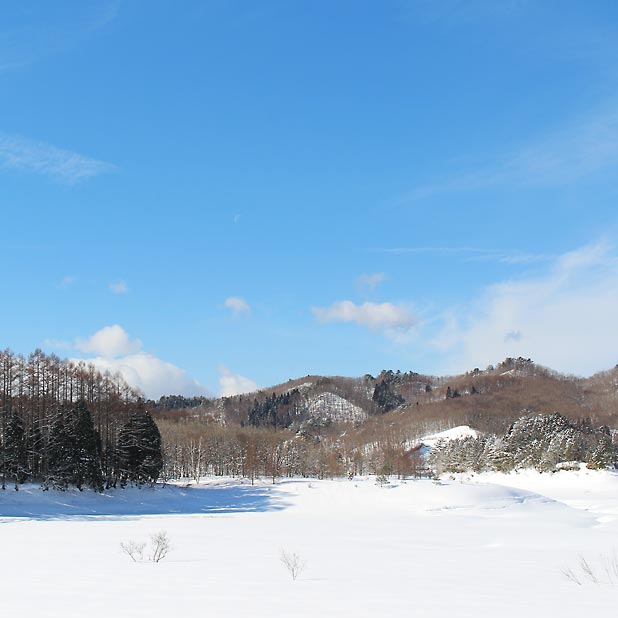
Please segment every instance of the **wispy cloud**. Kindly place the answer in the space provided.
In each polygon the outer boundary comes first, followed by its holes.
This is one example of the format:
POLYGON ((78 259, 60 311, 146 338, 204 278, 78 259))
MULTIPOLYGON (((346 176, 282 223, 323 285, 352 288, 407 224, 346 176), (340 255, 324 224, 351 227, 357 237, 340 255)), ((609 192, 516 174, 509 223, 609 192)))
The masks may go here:
POLYGON ((129 288, 125 281, 120 280, 115 282, 110 283, 108 287, 111 292, 118 295, 125 294, 129 291, 129 288))
POLYGON ((489 249, 470 247, 443 247, 401 247, 378 249, 374 252, 401 255, 410 254, 415 255, 430 254, 460 257, 467 261, 493 261, 506 264, 527 264, 550 261, 556 258, 556 255, 541 253, 529 253, 518 251, 495 250, 489 249))
POLYGON ((248 315, 252 312, 249 304, 244 298, 240 297, 227 297, 224 302, 224 306, 232 312, 233 316, 237 317, 243 315, 248 315))
POLYGON ((116 167, 111 164, 93 159, 71 151, 62 149, 46 143, 32 140, 23 137, 0 134, 0 166, 7 168, 42 174, 62 183, 69 184, 74 184, 113 170, 116 167))
POLYGON ((482 190, 506 186, 548 186, 567 185, 589 176, 618 168, 618 112, 613 102, 604 108, 592 111, 585 118, 565 129, 546 136, 542 139, 503 156, 501 160, 481 168, 462 172, 431 183, 417 186, 398 201, 402 204, 414 202, 438 195, 482 190))
POLYGON ((561 371, 586 374, 613 366, 618 360, 618 332, 614 326, 618 312, 618 260, 611 246, 603 241, 559 256, 552 262, 544 274, 519 278, 498 283, 487 288, 473 304, 448 311, 443 317, 443 326, 440 333, 430 341, 430 345, 440 352, 446 363, 437 369, 441 372, 457 372, 494 363, 508 356, 524 356, 561 371))
POLYGON ((386 277, 383 272, 379 272, 375 273, 371 273, 361 274, 356 280, 356 285, 361 293, 372 292, 376 290, 380 284, 384 281, 386 277))
POLYGON ((64 7, 59 3, 37 3, 36 10, 24 3, 15 3, 11 6, 3 7, 3 24, 11 25, 0 29, 0 72, 18 70, 56 54, 70 50, 85 41, 116 18, 120 7, 119 0, 104 1, 94 3, 88 2, 72 3, 64 7))
POLYGON ((61 280, 59 286, 64 289, 71 287, 76 281, 76 279, 74 276, 70 275, 65 275, 61 280))
POLYGON ((510 331, 505 334, 504 341, 507 342, 512 341, 517 342, 521 341, 523 336, 520 330, 515 330, 514 331, 510 331))

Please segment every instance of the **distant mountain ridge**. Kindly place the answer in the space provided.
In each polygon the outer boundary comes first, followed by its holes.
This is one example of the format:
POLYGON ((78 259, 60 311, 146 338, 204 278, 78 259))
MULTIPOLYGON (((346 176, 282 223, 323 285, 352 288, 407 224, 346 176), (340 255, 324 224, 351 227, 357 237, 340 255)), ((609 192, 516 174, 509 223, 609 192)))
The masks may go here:
POLYGON ((307 425, 349 423, 356 426, 379 422, 387 415, 390 423, 409 422, 419 423, 447 419, 452 424, 466 424, 487 431, 502 430, 522 415, 560 412, 570 418, 590 418, 596 423, 616 427, 618 420, 618 369, 614 368, 586 378, 565 375, 536 364, 530 358, 507 358, 495 365, 453 376, 432 376, 411 372, 384 370, 375 377, 369 374, 357 378, 309 375, 251 393, 219 398, 169 396, 149 402, 159 416, 179 415, 200 416, 221 424, 230 425, 300 429, 307 425))

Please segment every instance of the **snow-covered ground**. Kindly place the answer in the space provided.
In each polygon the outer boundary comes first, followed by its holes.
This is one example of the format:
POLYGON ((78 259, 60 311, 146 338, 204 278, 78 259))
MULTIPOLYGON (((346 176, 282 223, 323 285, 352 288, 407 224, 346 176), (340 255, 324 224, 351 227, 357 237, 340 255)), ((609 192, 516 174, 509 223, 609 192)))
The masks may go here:
POLYGON ((395 482, 382 488, 372 480, 306 481, 297 480, 251 485, 235 481, 206 481, 200 485, 119 490, 101 495, 84 492, 42 492, 34 487, 0 492, 1 614, 10 618, 231 617, 353 617, 420 616, 427 617, 560 616, 605 615, 617 605, 618 587, 589 584, 578 586, 565 579, 561 570, 575 566, 581 553, 597 568, 600 554, 618 545, 618 474, 582 471, 542 475, 531 472, 509 475, 483 475, 468 479, 395 482), (175 549, 161 563, 134 563, 120 548, 120 541, 147 541, 150 534, 166 530, 175 549), (295 582, 279 560, 280 549, 298 553, 308 564, 295 582))
POLYGON ((436 443, 441 440, 450 440, 461 439, 469 437, 475 438, 482 434, 478 431, 466 425, 462 425, 447 430, 422 437, 420 442, 426 446, 431 447, 435 446, 436 443))
POLYGON ((347 400, 331 392, 324 392, 310 399, 307 404, 307 408, 310 416, 314 418, 326 418, 340 422, 348 422, 361 421, 368 417, 363 409, 347 400))

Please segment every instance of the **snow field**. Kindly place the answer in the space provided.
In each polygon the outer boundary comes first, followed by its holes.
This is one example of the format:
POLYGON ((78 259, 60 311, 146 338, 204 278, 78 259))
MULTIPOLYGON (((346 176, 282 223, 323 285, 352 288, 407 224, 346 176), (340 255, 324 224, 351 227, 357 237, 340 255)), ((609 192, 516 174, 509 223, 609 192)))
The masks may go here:
POLYGON ((475 438, 479 436, 480 432, 466 425, 462 425, 437 433, 425 436, 420 439, 420 442, 426 446, 433 447, 439 440, 447 440, 460 439, 470 437, 475 438))
POLYGON ((592 585, 576 586, 561 575, 562 568, 575 565, 580 553, 593 560, 618 542, 618 474, 586 471, 551 474, 485 475, 468 479, 396 482, 380 488, 372 478, 353 480, 292 480, 252 486, 236 481, 208 480, 198 486, 118 490, 102 496, 88 492, 42 492, 35 488, 0 493, 2 612, 7 617, 83 618, 158 617, 285 617, 454 616, 578 616, 615 607, 618 588, 592 585), (161 563, 135 563, 119 549, 121 540, 148 541, 149 534, 165 529, 175 549, 161 563), (308 565, 294 582, 278 558, 281 549, 299 553, 308 565))

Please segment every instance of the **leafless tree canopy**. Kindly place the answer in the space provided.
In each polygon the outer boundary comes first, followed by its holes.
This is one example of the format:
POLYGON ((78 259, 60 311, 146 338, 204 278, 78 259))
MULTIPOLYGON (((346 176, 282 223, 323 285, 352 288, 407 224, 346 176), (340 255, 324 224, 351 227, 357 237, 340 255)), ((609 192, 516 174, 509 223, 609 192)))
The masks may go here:
MULTIPOLYGON (((148 560, 157 563, 164 559, 168 555, 172 549, 171 541, 166 531, 160 531, 150 536, 150 544, 148 554, 148 560)), ((138 542, 134 540, 130 540, 120 543, 121 550, 130 557, 133 562, 143 562, 145 558, 145 553, 147 544, 143 542, 138 542)))
MULTIPOLYGON (((54 461, 53 447, 59 436, 65 438, 70 432, 69 424, 80 420, 75 412, 82 413, 81 420, 86 419, 92 440, 91 451, 96 450, 96 465, 100 467, 105 485, 110 486, 116 483, 115 457, 120 430, 136 412, 144 410, 140 394, 126 383, 119 374, 101 373, 92 365, 82 362, 76 363, 61 359, 54 355, 45 355, 38 349, 26 358, 6 350, 0 353, 0 471, 3 489, 9 480, 19 483, 29 480, 48 482, 54 465, 58 468, 63 462, 54 461)), ((72 443, 70 447, 79 447, 72 443)))
POLYGON ((299 554, 282 549, 280 553, 280 560, 290 575, 293 580, 296 580, 300 574, 306 567, 306 563, 299 554))
POLYGON ((146 545, 145 543, 138 542, 131 540, 126 542, 121 542, 120 546, 122 551, 130 557, 133 562, 139 562, 143 561, 144 557, 144 552, 146 545))
POLYGON ((150 557, 151 561, 157 563, 164 559, 168 555, 172 548, 168 534, 164 531, 161 531, 151 535, 151 552, 150 557))

